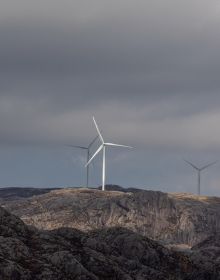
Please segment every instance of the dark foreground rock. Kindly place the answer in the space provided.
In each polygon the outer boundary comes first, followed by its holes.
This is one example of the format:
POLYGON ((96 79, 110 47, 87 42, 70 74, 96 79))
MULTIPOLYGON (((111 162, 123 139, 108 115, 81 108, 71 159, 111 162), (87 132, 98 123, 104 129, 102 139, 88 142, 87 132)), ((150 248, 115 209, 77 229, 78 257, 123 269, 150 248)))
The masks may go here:
POLYGON ((203 267, 208 267, 209 269, 214 266, 213 270, 215 269, 220 272, 220 233, 216 233, 200 243, 192 247, 192 253, 191 257, 194 261, 200 265, 203 265, 203 267))
POLYGON ((195 263, 187 256, 181 253, 173 252, 160 245, 156 242, 131 231, 127 229, 119 228, 104 229, 93 231, 86 233, 70 228, 62 228, 49 231, 41 231, 27 226, 18 218, 10 214, 2 208, 0 208, 0 279, 3 280, 43 280, 65 280, 69 279, 84 280, 140 280, 144 279, 159 280, 179 279, 190 280, 211 280, 220 279, 219 273, 216 269, 200 266, 199 263, 195 263))

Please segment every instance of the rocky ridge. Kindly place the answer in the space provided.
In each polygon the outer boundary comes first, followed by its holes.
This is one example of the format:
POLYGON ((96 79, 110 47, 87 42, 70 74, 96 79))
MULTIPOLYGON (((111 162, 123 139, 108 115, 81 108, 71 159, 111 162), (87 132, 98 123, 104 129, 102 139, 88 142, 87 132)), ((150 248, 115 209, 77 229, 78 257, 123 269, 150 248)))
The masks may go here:
POLYGON ((6 188, 0 188, 0 201, 10 201, 27 198, 31 197, 35 195, 39 195, 47 193, 53 190, 56 190, 60 188, 42 188, 24 187, 8 187, 6 188))
POLYGON ((40 229, 46 229, 50 230, 62 227, 70 227, 85 231, 100 229, 107 227, 123 227, 166 244, 185 244, 193 246, 220 231, 220 198, 214 197, 197 196, 191 194, 165 193, 153 191, 139 190, 133 189, 122 191, 103 191, 92 189, 68 189, 54 190, 42 195, 34 196, 23 200, 5 201, 1 203, 4 207, 21 218, 25 223, 35 226, 40 229))

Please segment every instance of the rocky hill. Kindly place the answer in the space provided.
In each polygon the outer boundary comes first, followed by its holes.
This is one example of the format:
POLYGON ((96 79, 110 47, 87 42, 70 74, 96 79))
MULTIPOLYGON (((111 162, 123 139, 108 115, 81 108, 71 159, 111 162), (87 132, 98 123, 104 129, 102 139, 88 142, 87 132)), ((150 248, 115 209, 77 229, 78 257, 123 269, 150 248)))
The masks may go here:
POLYGON ((28 227, 18 218, 12 215, 0 207, 0 279, 5 280, 96 280, 142 280, 147 279, 156 280, 216 280, 220 279, 219 273, 216 269, 215 264, 209 267, 204 267, 198 262, 196 263, 187 256, 181 253, 173 252, 165 248, 154 241, 126 229, 120 228, 103 229, 92 231, 87 233, 71 228, 61 228, 50 231, 43 231, 28 227))
POLYGON ((72 189, 70 188, 51 191, 45 194, 31 197, 26 199, 2 202, 1 204, 7 209, 21 218, 25 223, 35 226, 40 229, 46 229, 50 230, 62 227, 70 227, 85 231, 100 229, 107 227, 123 227, 153 239, 165 243, 170 243, 185 244, 192 246, 204 240, 219 231, 220 233, 220 198, 214 197, 197 196, 190 194, 169 194, 160 192, 131 189, 130 190, 108 191, 103 192, 99 190, 91 189, 72 189))

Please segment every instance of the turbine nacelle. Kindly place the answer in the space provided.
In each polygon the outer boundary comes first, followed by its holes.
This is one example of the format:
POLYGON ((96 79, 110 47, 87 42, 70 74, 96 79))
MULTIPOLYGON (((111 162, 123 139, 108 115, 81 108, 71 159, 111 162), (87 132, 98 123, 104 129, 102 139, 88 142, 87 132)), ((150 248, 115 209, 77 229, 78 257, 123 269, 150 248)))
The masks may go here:
POLYGON ((111 147, 118 147, 133 148, 130 146, 123 145, 112 143, 104 143, 100 145, 100 146, 89 160, 86 164, 85 167, 87 167, 96 156, 103 148, 108 146, 111 147))

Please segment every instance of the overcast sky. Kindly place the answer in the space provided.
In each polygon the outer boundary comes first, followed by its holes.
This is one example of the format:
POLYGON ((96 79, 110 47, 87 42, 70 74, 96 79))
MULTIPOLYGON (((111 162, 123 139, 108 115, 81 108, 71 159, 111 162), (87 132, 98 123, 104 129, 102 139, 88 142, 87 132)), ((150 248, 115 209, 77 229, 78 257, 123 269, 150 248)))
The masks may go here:
MULTIPOLYGON (((194 192, 196 188, 196 174, 181 158, 185 158, 201 166, 220 158, 220 5, 220 1, 186 0, 150 0, 110 0, 73 0, 69 1, 43 0, 34 1, 20 0, 7 0, 0 3, 0 137, 0 186, 77 186, 85 184, 84 167, 85 160, 83 152, 65 147, 66 144, 86 145, 97 135, 91 118, 94 114, 106 140, 134 146, 133 150, 109 149, 107 153, 107 182, 125 186, 155 189, 163 191, 173 191, 194 192)), ((203 194, 220 195, 220 163, 203 172, 201 189, 203 194)), ((97 157, 91 172, 91 185, 101 185, 101 157, 97 157)))

